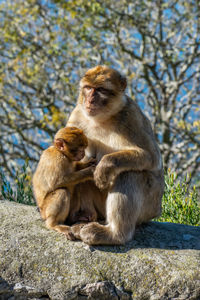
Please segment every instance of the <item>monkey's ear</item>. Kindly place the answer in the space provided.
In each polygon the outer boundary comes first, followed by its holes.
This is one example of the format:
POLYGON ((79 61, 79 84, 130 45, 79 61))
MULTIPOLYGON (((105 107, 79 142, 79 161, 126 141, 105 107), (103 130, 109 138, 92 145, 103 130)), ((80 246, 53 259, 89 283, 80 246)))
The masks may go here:
POLYGON ((65 149, 65 141, 61 138, 57 138, 56 140, 55 138, 54 144, 57 149, 61 151, 64 151, 65 149))
POLYGON ((125 90, 127 86, 127 82, 126 77, 125 77, 121 75, 120 76, 120 82, 122 91, 124 91, 125 90))

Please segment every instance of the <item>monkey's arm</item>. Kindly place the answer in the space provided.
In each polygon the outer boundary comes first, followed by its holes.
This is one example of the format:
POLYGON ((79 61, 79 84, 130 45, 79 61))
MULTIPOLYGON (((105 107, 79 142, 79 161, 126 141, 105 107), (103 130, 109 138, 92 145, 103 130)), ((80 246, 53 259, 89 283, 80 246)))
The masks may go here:
POLYGON ((67 175, 58 181, 55 186, 54 189, 56 189, 71 186, 69 185, 74 185, 79 183, 82 182, 89 180, 93 180, 94 166, 90 166, 90 167, 74 172, 67 175))
POLYGON ((97 165, 96 160, 97 159, 91 158, 89 161, 85 162, 76 162, 75 170, 77 171, 87 168, 91 166, 95 166, 94 167, 97 165))
POLYGON ((132 171, 154 170, 162 168, 162 162, 159 150, 153 147, 151 151, 150 151, 147 146, 147 150, 143 148, 136 146, 129 150, 123 150, 113 153, 104 155, 103 157, 97 166, 94 175, 94 179, 96 184, 100 189, 104 189, 108 187, 111 182, 113 182, 117 175, 125 171, 129 171, 134 170, 132 171))

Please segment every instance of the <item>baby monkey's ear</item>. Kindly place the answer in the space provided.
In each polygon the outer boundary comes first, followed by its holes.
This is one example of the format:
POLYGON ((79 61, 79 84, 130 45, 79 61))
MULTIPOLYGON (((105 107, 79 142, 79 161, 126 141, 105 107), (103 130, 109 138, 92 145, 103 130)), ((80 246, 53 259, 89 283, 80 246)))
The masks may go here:
POLYGON ((56 138, 58 139, 55 139, 54 144, 57 149, 61 151, 65 151, 66 145, 66 141, 65 143, 64 139, 60 138, 56 138))

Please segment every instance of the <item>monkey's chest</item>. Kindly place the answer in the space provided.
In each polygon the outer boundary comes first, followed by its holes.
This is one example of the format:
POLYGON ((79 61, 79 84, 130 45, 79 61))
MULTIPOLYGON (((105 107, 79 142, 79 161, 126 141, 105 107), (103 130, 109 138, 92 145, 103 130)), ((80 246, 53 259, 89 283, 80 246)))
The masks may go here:
POLYGON ((93 131, 93 134, 89 134, 88 136, 91 141, 87 150, 90 152, 90 156, 97 157, 95 158, 99 161, 105 154, 107 154, 130 148, 132 146, 131 145, 122 135, 117 132, 108 130, 98 130, 98 128, 93 131))
POLYGON ((105 145, 105 146, 110 147, 110 151, 118 151, 124 148, 122 147, 125 146, 127 143, 123 137, 118 134, 114 132, 115 133, 108 132, 104 132, 104 134, 99 136, 99 141, 105 145))

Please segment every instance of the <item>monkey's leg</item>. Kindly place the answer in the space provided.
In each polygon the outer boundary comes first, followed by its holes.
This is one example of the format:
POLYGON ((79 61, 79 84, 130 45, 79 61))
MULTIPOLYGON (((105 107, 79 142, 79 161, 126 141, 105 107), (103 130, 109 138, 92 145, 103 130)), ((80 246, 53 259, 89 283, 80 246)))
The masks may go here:
POLYGON ((71 201, 70 209, 70 213, 68 219, 71 224, 72 224, 79 221, 90 221, 88 222, 94 221, 105 218, 105 206, 107 193, 105 192, 102 193, 95 185, 92 181, 87 181, 87 182, 76 185, 71 201))
POLYGON ((80 196, 81 202, 81 208, 83 211, 85 207, 86 210, 86 207, 90 209, 94 212, 95 210, 97 213, 97 217, 102 219, 104 217, 105 219, 106 211, 105 213, 106 208, 106 204, 107 192, 105 191, 101 191, 95 186, 94 182, 90 181, 87 182, 83 183, 82 183, 77 186, 76 189, 78 189, 78 192, 80 196))
POLYGON ((145 223, 154 218, 160 216, 161 212, 161 203, 164 190, 164 181, 163 174, 159 174, 157 175, 150 173, 152 172, 145 171, 147 172, 143 172, 143 187, 144 199, 140 215, 137 222, 138 224, 145 223))
POLYGON ((142 175, 138 172, 124 172, 119 175, 116 180, 108 195, 107 200, 106 206, 107 220, 107 225, 101 225, 98 223, 91 223, 86 225, 82 228, 80 232, 80 236, 83 241, 88 244, 94 245, 101 244, 123 244, 128 241, 131 240, 134 234, 135 228, 144 200, 144 196, 143 189, 144 185, 141 181, 142 175))
POLYGON ((96 210, 94 206, 94 200, 90 197, 86 197, 88 198, 83 201, 81 201, 81 204, 79 216, 79 221, 87 221, 92 222, 97 221, 97 214, 96 210))
POLYGON ((71 198, 70 214, 68 218, 69 222, 71 223, 80 222, 75 224, 71 226, 71 228, 74 235, 77 239, 81 239, 80 236, 80 231, 84 225, 85 226, 88 222, 89 221, 93 221, 97 219, 105 219, 105 206, 107 193, 105 192, 102 193, 95 185, 92 181, 87 181, 87 182, 79 184, 75 187, 72 199, 71 198), (82 218, 82 214, 81 210, 79 215, 80 206, 75 210, 73 209, 74 205, 77 201, 82 204, 82 211, 84 208, 84 203, 86 203, 87 207, 89 210, 89 215, 91 211, 95 213, 92 216, 93 220, 88 220, 88 216, 86 214, 87 220, 82 218), (77 220, 73 219, 73 213, 77 220), (90 206, 91 203, 91 208, 90 206))
POLYGON ((47 228, 52 229, 56 231, 65 235, 68 239, 72 240, 76 239, 71 231, 71 230, 70 226, 63 225, 69 213, 70 203, 70 194, 68 190, 66 189, 59 189, 49 194, 45 200, 46 204, 45 202, 46 224, 47 228))

